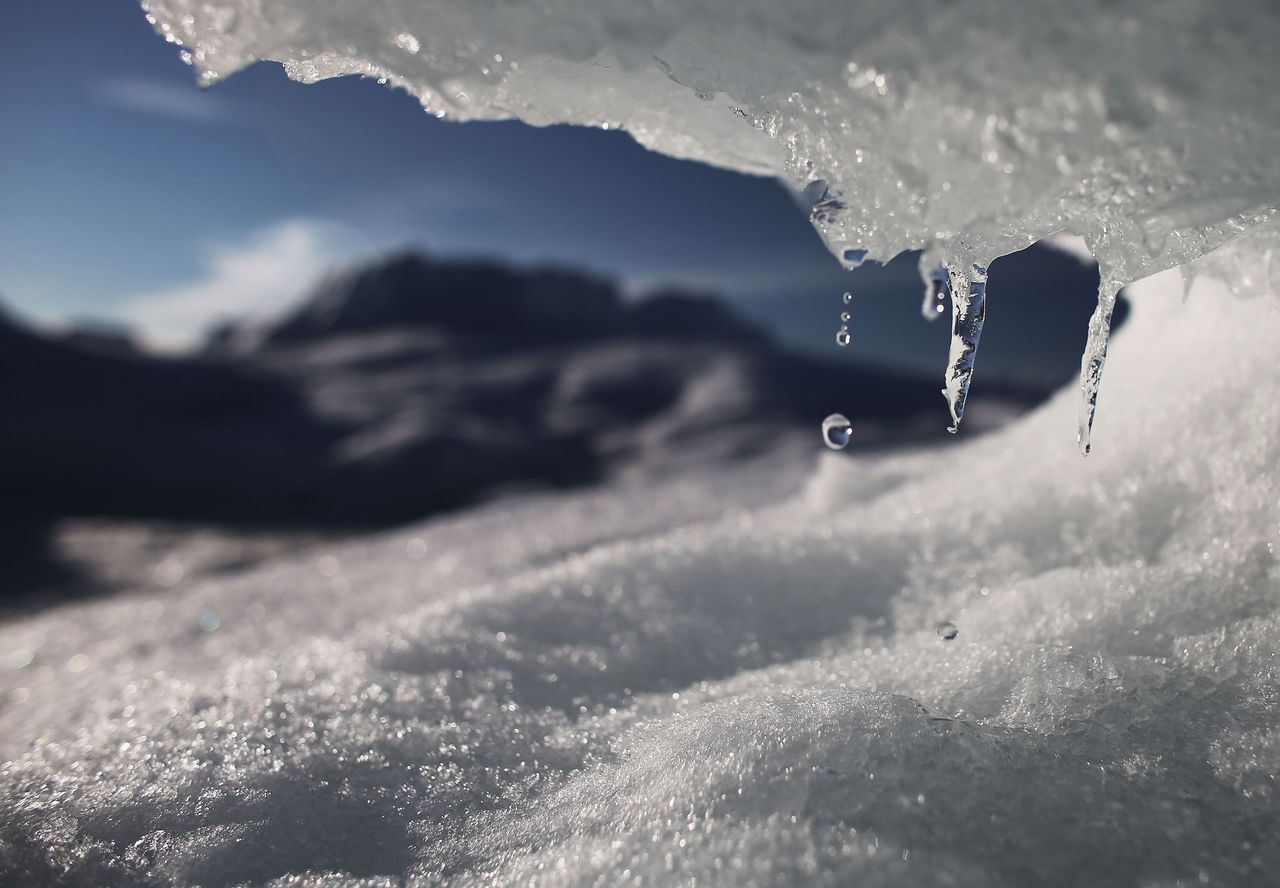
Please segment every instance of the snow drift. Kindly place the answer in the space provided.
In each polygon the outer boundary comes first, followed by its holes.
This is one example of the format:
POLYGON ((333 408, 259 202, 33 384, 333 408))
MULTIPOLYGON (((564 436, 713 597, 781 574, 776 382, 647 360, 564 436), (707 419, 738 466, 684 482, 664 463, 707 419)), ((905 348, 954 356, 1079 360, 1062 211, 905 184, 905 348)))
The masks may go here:
MULTIPOLYGON (((1074 885, 1270 884, 1280 857, 1277 537, 1280 533, 1280 409, 1273 344, 1280 330, 1275 292, 1245 300, 1209 278, 1196 279, 1186 303, 1175 271, 1141 284, 1111 372, 1105 447, 1084 462, 1056 430, 1074 398, 1065 394, 1019 424, 947 450, 871 460, 830 453, 803 490, 773 506, 790 480, 771 468, 714 474, 647 491, 588 493, 429 525, 176 591, 67 608, 0 628, 5 657, 0 868, 30 884, 526 884, 745 884, 1074 885), (946 619, 960 630, 948 643, 934 629, 946 619)), ((1257 237, 1214 256, 1218 271, 1245 263, 1256 293, 1275 270, 1275 241, 1257 237)))
POLYGON ((207 83, 258 57, 275 58, 304 80, 352 71, 395 79, 439 112, 624 125, 649 146, 726 165, 822 181, 814 216, 831 246, 851 261, 922 244, 951 267, 957 317, 965 317, 974 265, 1063 228, 1084 236, 1103 267, 1102 308, 1085 365, 1087 384, 1102 362, 1107 303, 1116 285, 1190 260, 1251 226, 1258 229, 1181 272, 1194 281, 1186 302, 1175 270, 1135 286, 1134 318, 1109 374, 1102 449, 1084 464, 1057 432, 1076 395, 1063 395, 1020 424, 947 450, 873 460, 829 453, 802 491, 772 506, 786 473, 741 471, 636 492, 577 497, 425 527, 302 562, 281 561, 237 579, 209 579, 162 600, 124 599, 62 610, 0 629, 6 655, 0 864, 29 882, 77 884, 631 884, 1090 885, 1271 884, 1280 861, 1280 588, 1275 549, 1280 528, 1277 265, 1277 165, 1276 10, 1272 4, 1166 3, 1140 18, 1125 4, 789 3, 355 3, 163 2, 149 4, 159 28, 184 43, 207 83), (934 629, 945 620, 960 630, 949 642, 934 629))

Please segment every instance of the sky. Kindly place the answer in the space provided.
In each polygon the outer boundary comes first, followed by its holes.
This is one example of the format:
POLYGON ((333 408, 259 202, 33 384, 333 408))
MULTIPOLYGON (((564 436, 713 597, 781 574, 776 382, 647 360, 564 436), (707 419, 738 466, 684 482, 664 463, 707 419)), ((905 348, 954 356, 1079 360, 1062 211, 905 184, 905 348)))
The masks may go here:
MULTIPOLYGON (((278 312, 328 269, 409 245, 437 255, 491 256, 517 262, 562 262, 613 276, 632 292, 672 281, 721 291, 795 347, 831 352, 832 357, 864 357, 940 371, 946 354, 946 325, 919 322, 919 282, 913 257, 848 273, 826 251, 795 194, 778 182, 663 157, 638 146, 624 133, 573 127, 536 128, 513 122, 459 124, 430 117, 411 96, 367 80, 346 78, 305 86, 290 82, 276 64, 258 64, 201 93, 177 49, 154 34, 134 0, 16 0, 0 40, 0 303, 29 320, 50 323, 91 319, 128 324, 169 345, 189 343, 219 318, 278 312), (844 290, 856 293, 854 347, 837 350, 834 338, 844 290)), ((1011 340, 983 361, 1008 373, 1034 373, 1037 349, 1011 340)), ((1048 336, 1078 350, 1084 331, 1023 311, 1048 336)))

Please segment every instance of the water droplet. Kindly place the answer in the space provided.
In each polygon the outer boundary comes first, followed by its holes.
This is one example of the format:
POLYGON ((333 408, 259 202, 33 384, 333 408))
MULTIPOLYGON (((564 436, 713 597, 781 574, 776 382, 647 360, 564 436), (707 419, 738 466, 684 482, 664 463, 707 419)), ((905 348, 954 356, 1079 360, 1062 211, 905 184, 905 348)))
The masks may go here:
POLYGON ((853 430, 849 420, 843 414, 830 414, 822 423, 823 441, 829 449, 836 450, 844 449, 852 438, 853 430))
POLYGON ((836 341, 839 346, 843 347, 848 346, 851 342, 851 335, 846 327, 841 327, 836 334, 836 341))
POLYGON ((849 304, 853 301, 853 296, 852 292, 845 292, 842 297, 844 304, 849 304))
POLYGON ((929 271, 926 276, 922 309, 922 315, 925 320, 931 321, 944 311, 944 307, 949 291, 949 278, 946 267, 936 266, 929 271))
POLYGON ((954 640, 958 635, 958 628, 953 622, 947 621, 938 623, 936 630, 939 637, 946 641, 954 640))
POLYGON ((840 318, 841 321, 847 323, 851 321, 852 317, 851 312, 845 311, 841 313, 840 318))
POLYGON ((198 623, 201 630, 207 633, 215 632, 221 626, 221 618, 216 612, 208 611, 199 616, 198 623))
POLYGON ((162 586, 171 587, 180 583, 185 575, 184 566, 178 561, 170 556, 161 561, 153 568, 152 575, 155 582, 162 586))

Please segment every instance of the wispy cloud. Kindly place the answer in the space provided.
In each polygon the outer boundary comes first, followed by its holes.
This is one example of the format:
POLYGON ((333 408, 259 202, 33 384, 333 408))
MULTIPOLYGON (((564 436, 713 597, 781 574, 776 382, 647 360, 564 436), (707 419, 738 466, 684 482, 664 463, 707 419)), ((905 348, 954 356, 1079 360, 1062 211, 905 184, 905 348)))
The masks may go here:
POLYGON ((238 243, 212 245, 207 251, 202 275, 190 282, 126 298, 121 307, 122 318, 139 329, 145 342, 158 349, 177 350, 193 345, 216 323, 230 319, 263 317, 278 312, 297 298, 325 272, 357 255, 361 245, 340 226, 319 220, 291 219, 271 226, 238 243))
POLYGON ((184 86, 134 78, 119 78, 105 80, 95 88, 96 97, 105 105, 126 110, 204 124, 224 123, 233 119, 232 111, 221 98, 198 89, 194 85, 184 86))

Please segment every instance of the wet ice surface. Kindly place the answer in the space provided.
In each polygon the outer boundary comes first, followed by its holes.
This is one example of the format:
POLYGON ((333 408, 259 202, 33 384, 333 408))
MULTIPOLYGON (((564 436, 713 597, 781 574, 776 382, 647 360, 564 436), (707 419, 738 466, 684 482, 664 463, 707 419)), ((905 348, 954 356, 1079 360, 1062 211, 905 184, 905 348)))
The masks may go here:
POLYGON ((1256 238, 1212 259, 1212 269, 1252 281, 1250 300, 1200 279, 1185 305, 1175 272, 1136 286, 1133 320, 1118 337, 1097 453, 1085 462, 1058 429, 1076 406, 1067 392, 1018 425, 942 450, 874 459, 827 452, 802 486, 774 465, 653 488, 578 495, 409 528, 384 540, 274 561, 239 577, 61 609, 0 628, 4 705, 0 729, 0 870, 32 884, 382 884, 642 884, 1077 885, 1273 884, 1280 858, 1280 692, 1279 459, 1275 240, 1256 238), (949 642, 937 633, 944 621, 963 629, 949 642))
POLYGON ((280 60, 291 77, 304 81, 357 73, 405 88, 431 113, 461 119, 517 118, 534 124, 571 123, 626 129, 643 144, 667 154, 784 178, 812 199, 812 221, 834 255, 850 266, 923 247, 925 273, 943 263, 952 270, 954 339, 944 381, 954 427, 963 413, 983 315, 970 297, 970 271, 1043 238, 1064 232, 1083 237, 1101 267, 1099 304, 1082 360, 1080 446, 1088 451, 1114 296, 1125 283, 1190 260, 1275 215, 1280 199, 1280 169, 1273 152, 1280 139, 1280 72, 1273 55, 1280 38, 1280 6, 1270 0, 1181 0, 1150 11, 1102 0, 1071 4, 997 0, 960 4, 936 0, 862 0, 854 5, 827 0, 595 0, 516 4, 494 0, 386 0, 373 5, 338 0, 262 3, 258 0, 143 0, 150 19, 209 85, 258 59, 280 60))
POLYGON ((551 0, 533 5, 484 0, 385 0, 376 4, 287 0, 265 7, 257 0, 146 0, 144 5, 162 35, 183 45, 202 82, 212 83, 259 58, 282 61, 291 76, 306 81, 352 73, 385 78, 417 95, 429 112, 461 119, 514 117, 534 123, 566 122, 625 128, 654 149, 732 168, 780 174, 815 196, 814 220, 838 257, 887 259, 903 249, 927 245, 959 265, 989 260, 1065 228, 1088 239, 1108 279, 1123 282, 1185 260, 1277 202, 1280 184, 1271 149, 1280 130, 1280 85, 1271 50, 1280 38, 1280 12, 1266 0, 1229 4, 1192 0, 1162 6, 1158 15, 1101 0, 1070 5, 999 0, 959 5, 937 0, 865 0, 853 6, 822 0, 692 0, 678 4, 646 0, 551 0))

